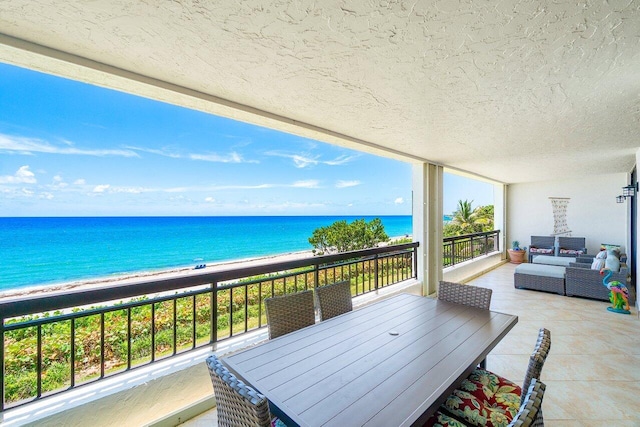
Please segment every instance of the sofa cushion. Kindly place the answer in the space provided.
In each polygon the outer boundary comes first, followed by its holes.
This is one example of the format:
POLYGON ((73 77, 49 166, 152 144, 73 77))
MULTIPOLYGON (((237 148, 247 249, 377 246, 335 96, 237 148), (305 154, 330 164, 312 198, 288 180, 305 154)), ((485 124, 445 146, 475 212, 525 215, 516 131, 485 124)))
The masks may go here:
POLYGON ((577 259, 570 257, 559 257, 543 255, 538 255, 532 258, 532 262, 535 264, 540 264, 561 266, 566 267, 570 265, 570 263, 575 263, 577 259))
POLYGON ((515 273, 530 275, 545 276, 545 277, 564 278, 565 276, 565 267, 551 265, 537 264, 520 264, 515 268, 515 273))

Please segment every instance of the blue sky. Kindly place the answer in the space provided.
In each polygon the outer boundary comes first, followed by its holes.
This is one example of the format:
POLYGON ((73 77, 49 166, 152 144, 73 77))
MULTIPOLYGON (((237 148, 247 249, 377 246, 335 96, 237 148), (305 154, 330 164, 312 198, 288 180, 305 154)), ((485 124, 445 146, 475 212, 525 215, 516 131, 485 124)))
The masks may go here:
MULTIPOLYGON (((0 63, 0 211, 3 216, 206 215, 411 215, 411 165, 195 111, 0 63)), ((445 181, 445 214, 454 209, 458 199, 474 200, 474 206, 492 203, 492 190, 490 185, 447 174, 445 181)))

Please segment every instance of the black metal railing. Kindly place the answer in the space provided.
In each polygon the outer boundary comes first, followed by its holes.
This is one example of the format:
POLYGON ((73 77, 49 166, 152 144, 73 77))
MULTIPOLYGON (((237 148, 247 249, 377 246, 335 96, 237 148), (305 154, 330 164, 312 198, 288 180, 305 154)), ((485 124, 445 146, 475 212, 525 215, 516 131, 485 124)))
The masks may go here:
POLYGON ((494 231, 470 234, 443 238, 443 267, 449 267, 462 262, 468 261, 480 256, 486 255, 495 251, 499 251, 499 238, 500 230, 494 230, 494 231))
POLYGON ((72 290, 64 294, 24 297, 0 302, 0 397, 0 412, 50 395, 55 394, 198 348, 203 347, 266 326, 266 317, 263 303, 265 298, 294 292, 344 280, 351 280, 352 295, 361 295, 415 277, 417 270, 417 242, 380 248, 200 274, 85 290, 72 290))

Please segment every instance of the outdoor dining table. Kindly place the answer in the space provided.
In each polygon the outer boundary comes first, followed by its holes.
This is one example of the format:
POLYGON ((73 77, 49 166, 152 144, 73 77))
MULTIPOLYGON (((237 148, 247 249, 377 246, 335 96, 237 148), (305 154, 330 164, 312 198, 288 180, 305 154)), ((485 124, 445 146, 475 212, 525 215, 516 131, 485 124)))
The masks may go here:
POLYGON ((266 342, 222 359, 231 371, 267 397, 274 411, 288 425, 311 426, 409 426, 423 423, 455 388, 517 323, 517 316, 406 294, 400 294, 266 342))

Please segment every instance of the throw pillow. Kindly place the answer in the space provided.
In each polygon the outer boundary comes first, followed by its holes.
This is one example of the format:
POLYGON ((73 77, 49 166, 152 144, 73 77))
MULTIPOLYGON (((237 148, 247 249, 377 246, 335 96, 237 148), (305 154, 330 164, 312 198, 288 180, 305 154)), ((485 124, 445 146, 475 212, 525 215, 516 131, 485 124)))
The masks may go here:
POLYGON ((595 257, 590 268, 596 270, 600 270, 605 267, 605 260, 607 257, 607 253, 605 250, 601 250, 595 257))
POLYGON ((605 262, 605 267, 603 268, 609 269, 614 272, 619 272, 620 270, 619 252, 616 250, 607 250, 607 254, 605 262))

